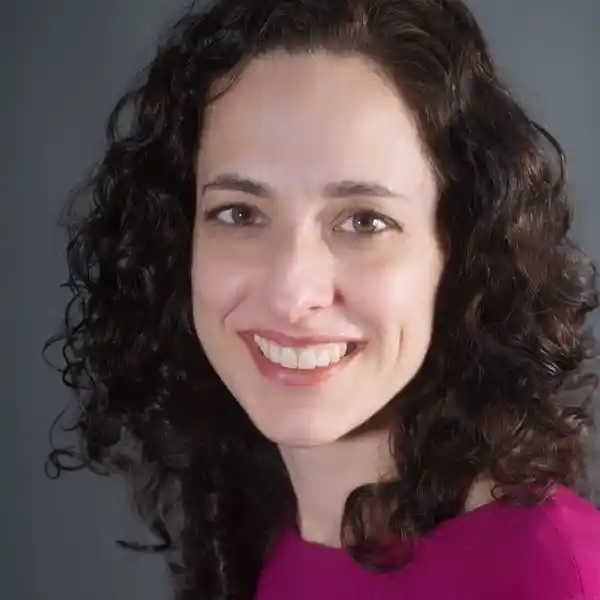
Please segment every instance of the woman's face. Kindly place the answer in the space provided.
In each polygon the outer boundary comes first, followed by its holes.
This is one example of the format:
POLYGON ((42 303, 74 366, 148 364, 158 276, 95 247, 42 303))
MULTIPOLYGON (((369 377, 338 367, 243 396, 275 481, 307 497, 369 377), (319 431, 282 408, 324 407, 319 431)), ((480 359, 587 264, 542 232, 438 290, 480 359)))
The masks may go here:
POLYGON ((444 261, 435 235, 436 183, 409 110, 394 90, 365 59, 320 53, 291 56, 283 53, 257 59, 249 65, 242 78, 207 111, 197 161, 197 204, 192 265, 193 307, 196 331, 211 364, 259 430, 273 442, 291 446, 313 446, 335 441, 371 419, 413 378, 423 361, 431 339, 435 295, 444 261))

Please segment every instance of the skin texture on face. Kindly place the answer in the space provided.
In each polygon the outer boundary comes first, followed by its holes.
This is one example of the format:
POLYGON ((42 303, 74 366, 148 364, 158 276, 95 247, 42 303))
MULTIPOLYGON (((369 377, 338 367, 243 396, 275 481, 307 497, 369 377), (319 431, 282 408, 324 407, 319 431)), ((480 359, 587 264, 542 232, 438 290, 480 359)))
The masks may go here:
POLYGON ((321 53, 292 55, 279 53, 253 60, 233 87, 207 110, 197 158, 197 208, 191 269, 194 322, 201 343, 211 364, 258 429, 268 438, 283 447, 307 448, 324 445, 346 438, 380 412, 415 375, 423 361, 430 343, 435 295, 444 263, 435 232, 437 185, 410 111, 391 84, 364 58, 321 53), (311 386, 291 386, 269 380, 259 371, 240 333, 258 329, 274 331, 293 337, 317 336, 361 341, 354 358, 327 380, 311 386))

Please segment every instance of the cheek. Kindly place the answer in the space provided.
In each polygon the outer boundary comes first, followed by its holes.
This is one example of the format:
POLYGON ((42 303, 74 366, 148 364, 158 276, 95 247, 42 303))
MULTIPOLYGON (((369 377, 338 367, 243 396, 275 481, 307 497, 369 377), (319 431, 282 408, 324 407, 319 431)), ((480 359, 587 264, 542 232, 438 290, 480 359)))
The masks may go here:
POLYGON ((243 285, 243 271, 236 263, 210 244, 196 244, 193 255, 191 269, 191 277, 194 313, 196 318, 216 313, 223 315, 230 311, 235 302, 238 291, 243 285))
POLYGON ((349 291, 348 298, 353 297, 352 305, 359 314, 385 329, 391 328, 395 325, 401 328, 431 321, 433 313, 436 292, 441 273, 440 262, 435 255, 430 260, 410 259, 405 255, 397 260, 388 262, 384 265, 361 269, 352 273, 352 281, 348 286, 349 291))

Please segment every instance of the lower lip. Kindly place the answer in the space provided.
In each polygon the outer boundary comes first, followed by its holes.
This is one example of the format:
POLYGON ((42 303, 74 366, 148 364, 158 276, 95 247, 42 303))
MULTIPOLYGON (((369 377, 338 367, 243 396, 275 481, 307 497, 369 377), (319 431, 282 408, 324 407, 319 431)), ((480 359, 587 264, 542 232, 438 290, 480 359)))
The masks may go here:
POLYGON ((325 367, 317 367, 310 370, 306 370, 287 368, 272 362, 264 356, 254 341, 243 337, 243 340, 247 345, 257 367, 260 373, 271 381, 283 385, 295 387, 304 387, 313 386, 325 382, 347 366, 356 356, 361 349, 355 347, 354 351, 347 355, 338 362, 325 367))

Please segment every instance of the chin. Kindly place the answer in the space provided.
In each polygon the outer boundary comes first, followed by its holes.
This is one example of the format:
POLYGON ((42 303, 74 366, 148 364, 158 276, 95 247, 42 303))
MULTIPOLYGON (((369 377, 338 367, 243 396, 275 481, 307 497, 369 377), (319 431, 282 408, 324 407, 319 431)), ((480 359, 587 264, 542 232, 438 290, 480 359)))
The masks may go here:
POLYGON ((317 447, 333 443, 347 435, 353 429, 350 427, 345 428, 333 427, 331 422, 325 423, 321 426, 313 420, 309 422, 302 423, 300 417, 297 416, 286 423, 282 420, 275 424, 271 419, 270 422, 260 422, 254 421, 255 425, 261 432, 264 436, 274 443, 281 446, 304 448, 317 447))
POLYGON ((304 435, 300 434, 289 435, 266 436, 279 446, 291 448, 311 448, 323 446, 334 442, 340 438, 332 436, 317 436, 309 434, 304 435))

